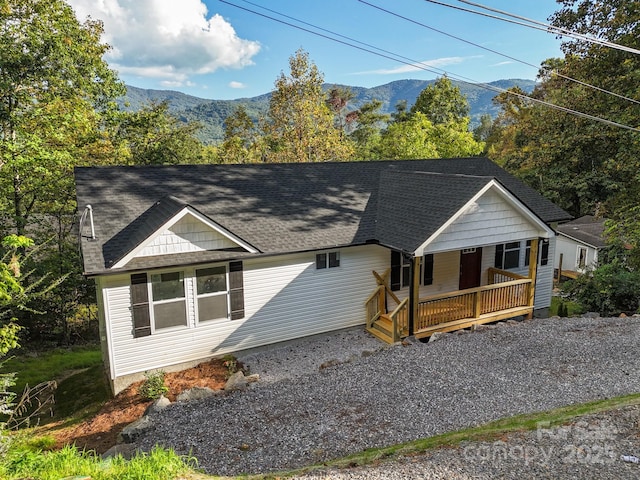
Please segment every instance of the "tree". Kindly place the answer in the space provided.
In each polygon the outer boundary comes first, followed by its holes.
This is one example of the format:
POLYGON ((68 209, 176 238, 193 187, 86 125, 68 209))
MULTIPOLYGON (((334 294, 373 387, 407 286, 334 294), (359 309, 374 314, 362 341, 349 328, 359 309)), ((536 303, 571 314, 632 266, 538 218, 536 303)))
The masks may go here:
MULTIPOLYGON (((576 216, 594 212, 598 207, 614 220, 611 232, 628 243, 640 245, 640 227, 635 227, 638 218, 629 214, 638 203, 640 146, 638 133, 555 110, 545 106, 499 95, 503 110, 495 134, 489 138, 489 156, 576 216)), ((541 82, 531 94, 533 98, 633 127, 640 126, 640 111, 637 104, 620 97, 624 96, 638 100, 637 79, 640 74, 640 56, 631 53, 578 40, 563 42, 564 58, 547 60, 542 64, 539 76, 541 82), (619 96, 589 88, 586 83, 614 92, 619 96), (584 83, 571 82, 567 77, 574 78, 584 83)), ((562 6, 553 17, 554 25, 584 34, 640 49, 640 12, 634 2, 619 0, 605 2, 562 0, 562 6)))
POLYGON ((120 147, 120 154, 119 163, 142 165, 183 164, 203 163, 205 154, 205 150, 199 139, 195 135, 201 127, 196 123, 183 123, 169 113, 169 104, 165 101, 158 103, 151 103, 143 106, 139 111, 123 113, 118 125, 116 133, 116 142, 120 147))
POLYGON ((0 3, 0 132, 0 186, 3 196, 2 211, 10 213, 16 234, 23 235, 32 213, 48 202, 56 202, 56 196, 62 191, 71 191, 71 164, 84 159, 88 161, 87 152, 100 150, 94 146, 106 142, 99 126, 102 120, 116 109, 114 98, 124 93, 123 86, 101 58, 109 47, 99 42, 103 32, 101 23, 91 20, 79 24, 71 7, 61 0, 5 0, 0 3))
MULTIPOLYGON (((89 19, 81 25, 71 7, 61 0, 0 0, 0 135, 0 214, 3 218, 1 235, 29 233, 41 247, 37 257, 25 258, 26 268, 34 271, 29 281, 36 282, 45 275, 47 269, 59 273, 72 267, 74 274, 66 276, 66 281, 86 284, 81 276, 77 259, 72 266, 66 261, 77 257, 77 244, 73 227, 76 209, 73 179, 73 166, 113 161, 114 147, 111 136, 112 128, 118 117, 115 99, 124 93, 124 86, 102 58, 109 48, 99 40, 103 32, 102 23, 89 19)), ((56 301, 66 305, 71 299, 59 289, 56 301)), ((29 300, 32 310, 45 310, 32 303, 44 301, 44 296, 29 300)), ((37 314, 21 310, 17 316, 35 318, 37 314)), ((54 330, 53 319, 48 319, 47 330, 54 330)))
POLYGON ((259 148, 261 141, 257 126, 248 114, 244 106, 240 104, 236 109, 233 114, 226 118, 224 126, 224 139, 218 151, 218 159, 223 163, 251 163, 259 161, 261 148, 259 148))
POLYGON ((305 162, 349 159, 353 153, 352 145, 342 137, 342 131, 334 126, 334 116, 326 102, 326 97, 322 89, 323 76, 314 63, 309 60, 308 53, 300 49, 289 59, 290 73, 287 77, 283 72, 275 82, 275 89, 272 93, 267 117, 261 126, 265 136, 266 146, 264 153, 265 160, 272 162, 305 162))
POLYGON ((476 142, 467 128, 469 119, 464 119, 458 123, 452 123, 435 125, 420 111, 411 116, 409 120, 390 124, 382 134, 380 145, 380 158, 395 159, 442 158, 474 156, 480 154, 484 147, 483 143, 476 142))
POLYGON ((350 112, 347 116, 346 120, 351 130, 349 136, 353 141, 355 145, 355 158, 360 159, 367 160, 379 158, 379 149, 381 138, 381 127, 389 122, 390 115, 379 112, 382 106, 382 102, 375 99, 364 104, 357 110, 350 112))
POLYGON ((334 116, 334 124, 341 132, 346 132, 348 123, 347 118, 348 113, 347 110, 349 103, 355 96, 349 88, 341 87, 333 87, 328 91, 326 103, 334 116))
POLYGON ((411 108, 410 113, 414 114, 419 112, 425 114, 430 121, 435 125, 451 123, 457 123, 469 116, 469 106, 465 96, 461 92, 459 88, 453 85, 451 81, 445 76, 437 79, 433 84, 426 87, 418 96, 414 104, 411 108))

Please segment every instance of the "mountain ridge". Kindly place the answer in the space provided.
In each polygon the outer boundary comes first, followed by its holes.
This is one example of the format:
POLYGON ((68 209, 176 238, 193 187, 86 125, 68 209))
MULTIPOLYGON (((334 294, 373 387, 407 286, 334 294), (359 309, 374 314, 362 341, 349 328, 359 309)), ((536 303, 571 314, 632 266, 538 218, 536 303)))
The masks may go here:
MULTIPOLYGON (((120 99, 120 104, 125 110, 136 111, 149 102, 168 102, 170 112, 183 122, 198 121, 203 127, 198 136, 205 144, 215 144, 222 140, 224 133, 224 121, 239 105, 243 105, 250 117, 256 120, 267 111, 271 92, 253 97, 246 97, 230 100, 218 100, 206 99, 171 90, 144 89, 127 85, 127 94, 120 99)), ((410 109, 419 93, 436 80, 405 79, 393 81, 373 88, 335 84, 324 84, 325 90, 335 87, 349 88, 354 95, 351 108, 357 108, 364 103, 377 99, 382 101, 382 113, 392 113, 399 101, 406 100, 410 109)), ((499 93, 494 90, 488 89, 484 85, 499 89, 505 89, 517 86, 527 92, 532 91, 535 86, 535 81, 523 79, 501 79, 484 84, 471 84, 452 80, 453 85, 458 86, 469 102, 472 125, 477 125, 484 114, 497 115, 499 108, 492 103, 492 99, 499 93)))

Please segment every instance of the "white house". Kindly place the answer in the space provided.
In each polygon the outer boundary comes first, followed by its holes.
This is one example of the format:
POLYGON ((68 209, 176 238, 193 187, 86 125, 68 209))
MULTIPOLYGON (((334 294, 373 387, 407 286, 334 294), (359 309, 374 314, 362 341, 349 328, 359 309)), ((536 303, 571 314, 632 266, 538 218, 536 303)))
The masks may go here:
POLYGON ((115 393, 151 369, 173 370, 188 367, 213 356, 357 325, 365 325, 374 334, 391 343, 404 335, 426 336, 438 330, 450 330, 544 310, 550 306, 555 244, 554 223, 569 219, 569 215, 484 157, 456 159, 298 164, 218 165, 134 167, 85 167, 75 169, 78 207, 83 212, 80 229, 84 274, 96 280, 101 339, 106 369, 115 393))
POLYGON ((554 263, 556 271, 561 272, 562 276, 574 277, 580 273, 584 273, 588 268, 592 268, 597 265, 599 252, 607 246, 604 237, 604 218, 596 218, 591 215, 586 215, 571 221, 557 226, 558 237, 554 263))

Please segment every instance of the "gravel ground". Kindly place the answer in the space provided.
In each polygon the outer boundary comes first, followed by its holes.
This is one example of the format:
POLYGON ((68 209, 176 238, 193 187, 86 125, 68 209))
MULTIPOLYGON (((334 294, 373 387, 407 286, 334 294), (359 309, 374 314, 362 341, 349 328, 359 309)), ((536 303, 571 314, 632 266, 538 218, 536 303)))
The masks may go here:
MULTIPOLYGON (((137 443, 145 450, 157 443, 196 457, 200 467, 210 474, 227 475, 274 472, 319 463, 370 448, 391 445, 480 424, 516 414, 533 412, 640 391, 640 317, 620 319, 548 319, 502 324, 466 334, 451 334, 429 345, 414 341, 405 346, 385 346, 358 328, 239 355, 239 359, 262 378, 248 389, 172 406, 153 416, 154 424, 137 443)), ((361 469, 320 472, 303 478, 639 478, 640 466, 620 461, 620 454, 640 455, 637 408, 629 407, 618 415, 602 414, 581 425, 509 436, 503 444, 475 442, 361 469), (584 431, 593 433, 599 439, 585 438, 584 431)))

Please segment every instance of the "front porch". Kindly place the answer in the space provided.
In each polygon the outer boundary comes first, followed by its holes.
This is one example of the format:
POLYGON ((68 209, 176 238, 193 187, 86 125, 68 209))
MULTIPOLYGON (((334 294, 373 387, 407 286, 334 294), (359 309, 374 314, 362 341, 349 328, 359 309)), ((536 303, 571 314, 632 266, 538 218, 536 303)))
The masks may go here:
POLYGON ((366 327, 371 334, 388 343, 394 343, 412 334, 419 338, 425 338, 436 332, 447 332, 523 315, 531 318, 534 307, 534 287, 535 271, 529 278, 507 271, 494 268, 488 268, 488 285, 420 298, 414 304, 413 316, 410 310, 410 298, 400 300, 388 286, 387 278, 388 272, 382 275, 374 274, 378 280, 379 285, 365 303, 367 316, 366 327), (394 306, 393 311, 386 306, 390 303, 394 306))

